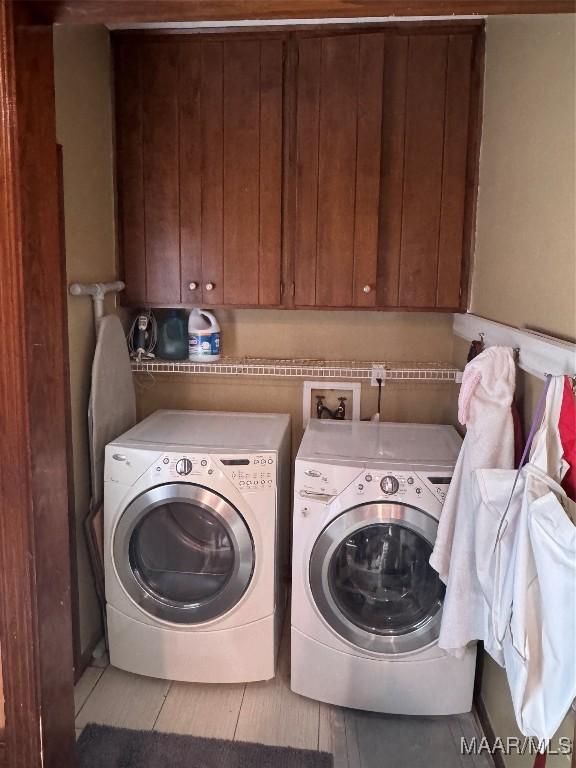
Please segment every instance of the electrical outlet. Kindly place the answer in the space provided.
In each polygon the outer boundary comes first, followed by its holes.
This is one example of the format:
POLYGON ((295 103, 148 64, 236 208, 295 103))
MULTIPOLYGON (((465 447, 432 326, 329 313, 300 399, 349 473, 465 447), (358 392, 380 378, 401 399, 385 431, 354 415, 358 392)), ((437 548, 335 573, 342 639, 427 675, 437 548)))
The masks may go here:
POLYGON ((386 371, 385 366, 379 365, 372 365, 371 386, 375 387, 378 386, 377 379, 381 379, 384 386, 386 378, 386 371))

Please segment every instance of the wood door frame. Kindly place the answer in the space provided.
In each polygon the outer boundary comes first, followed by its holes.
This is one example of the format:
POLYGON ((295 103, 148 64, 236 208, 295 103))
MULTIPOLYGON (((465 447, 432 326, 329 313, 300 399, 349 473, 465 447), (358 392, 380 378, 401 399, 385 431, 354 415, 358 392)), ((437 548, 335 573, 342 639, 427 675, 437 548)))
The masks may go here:
POLYGON ((46 23, 87 24, 105 24, 213 21, 340 18, 344 20, 356 17, 373 18, 395 16, 428 16, 526 14, 575 13, 576 0, 353 0, 266 0, 159 0, 144 2, 140 0, 28 0, 36 6, 46 23))
POLYGON ((0 388, 2 435, 0 446, 0 633, 6 714, 5 761, 9 768, 58 768, 74 765, 75 744, 70 606, 70 576, 66 448, 65 319, 58 205, 58 173, 51 26, 36 24, 28 5, 0 0, 0 262, 2 273, 0 284, 0 388))

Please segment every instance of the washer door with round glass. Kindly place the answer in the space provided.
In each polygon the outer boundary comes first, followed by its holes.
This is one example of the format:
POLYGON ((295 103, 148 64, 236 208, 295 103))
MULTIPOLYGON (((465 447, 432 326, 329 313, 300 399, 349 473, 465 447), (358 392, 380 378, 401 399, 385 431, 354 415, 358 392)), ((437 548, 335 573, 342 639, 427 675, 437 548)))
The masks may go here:
POLYGON ((141 609, 153 617, 169 622, 191 625, 210 620, 225 614, 237 604, 249 585, 254 568, 254 550, 252 538, 243 517, 231 503, 213 491, 194 484, 173 483, 159 486, 145 492, 132 501, 121 516, 113 536, 113 554, 116 570, 124 588, 141 609))
POLYGON ((437 530, 437 521, 419 509, 401 504, 380 502, 355 507, 338 516, 321 533, 312 550, 309 575, 311 590, 318 609, 334 631, 357 647, 375 652, 395 654, 413 651, 426 646, 438 638, 444 592, 444 586, 429 562, 437 530))

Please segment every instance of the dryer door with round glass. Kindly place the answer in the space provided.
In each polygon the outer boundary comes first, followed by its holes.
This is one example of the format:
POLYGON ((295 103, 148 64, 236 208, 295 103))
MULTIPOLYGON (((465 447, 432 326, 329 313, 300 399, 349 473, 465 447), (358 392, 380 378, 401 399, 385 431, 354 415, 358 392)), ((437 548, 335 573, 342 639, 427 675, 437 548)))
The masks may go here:
POLYGON ((132 501, 121 516, 113 535, 113 559, 118 576, 124 588, 141 609, 153 617, 178 624, 192 625, 222 616, 236 605, 248 587, 254 568, 254 549, 251 534, 241 514, 228 500, 211 490, 194 484, 174 483, 156 487, 145 492, 132 501))
POLYGON ((327 525, 318 538, 312 551, 309 574, 311 590, 318 609, 334 631, 357 647, 375 652, 396 654, 417 650, 436 640, 439 633, 444 587, 429 561, 437 531, 437 521, 421 510, 405 504, 379 502, 355 507, 344 512, 327 525))

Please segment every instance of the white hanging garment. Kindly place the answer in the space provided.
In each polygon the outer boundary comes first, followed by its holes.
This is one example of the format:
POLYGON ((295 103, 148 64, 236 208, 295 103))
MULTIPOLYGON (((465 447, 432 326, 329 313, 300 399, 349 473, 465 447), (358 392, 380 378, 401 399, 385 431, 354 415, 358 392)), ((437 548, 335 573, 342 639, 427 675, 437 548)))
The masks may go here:
MULTIPOLYGON (((557 428, 563 382, 553 380, 548 390, 542 423, 534 438, 530 461, 520 472, 480 470, 475 473, 477 488, 474 498, 477 573, 485 599, 485 649, 500 663, 505 665, 517 722, 523 734, 542 740, 550 739, 562 721, 576 693, 576 529, 570 519, 576 512, 575 505, 568 498, 559 484, 566 470, 557 428)), ((536 424, 543 411, 537 407, 536 424)))
POLYGON ((447 495, 440 520, 438 533, 430 562, 447 586, 438 646, 458 657, 462 656, 466 645, 475 640, 484 638, 486 615, 484 596, 476 573, 473 498, 477 491, 473 472, 480 468, 512 468, 514 460, 514 439, 511 407, 515 384, 515 366, 512 349, 503 347, 489 347, 465 367, 459 399, 459 421, 466 424, 467 431, 447 495))
POLYGON ((535 437, 529 464, 523 470, 525 478, 513 557, 512 596, 510 619, 503 638, 504 659, 517 722, 522 733, 543 740, 549 740, 559 727, 576 695, 576 528, 572 522, 576 517, 576 506, 566 495, 560 484, 568 468, 564 458, 558 428, 558 423, 563 393, 563 377, 553 377, 548 391, 545 414, 540 428, 535 437))
MULTIPOLYGON (((496 548, 498 532, 503 513, 511 499, 511 493, 517 474, 515 470, 502 470, 484 469, 476 471, 471 503, 474 519, 474 554, 477 576, 484 598, 479 608, 482 618, 482 635, 478 638, 483 640, 485 649, 500 666, 504 667, 503 640, 510 615, 512 599, 512 583, 513 569, 509 566, 513 561, 520 505, 512 503, 508 509, 505 523, 500 534, 499 544, 496 548)), ((515 494, 521 495, 523 491, 524 474, 518 478, 515 494)))

